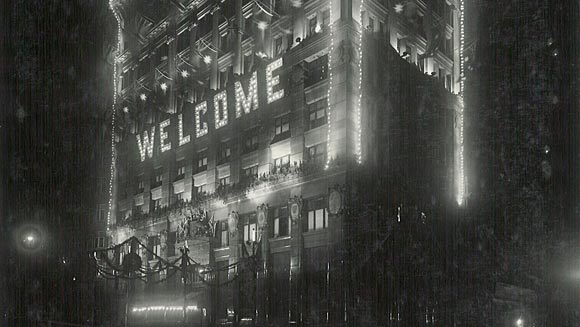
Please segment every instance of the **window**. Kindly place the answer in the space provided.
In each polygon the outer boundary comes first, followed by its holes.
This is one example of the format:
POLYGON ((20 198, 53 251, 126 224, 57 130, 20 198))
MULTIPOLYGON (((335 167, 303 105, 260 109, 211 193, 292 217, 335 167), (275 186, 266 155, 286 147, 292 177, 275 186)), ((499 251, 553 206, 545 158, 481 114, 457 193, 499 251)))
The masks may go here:
POLYGON ((289 127, 289 115, 286 115, 275 119, 275 135, 280 135, 284 133, 289 132, 290 128, 289 127))
POLYGON ((308 206, 308 231, 323 229, 328 227, 328 215, 326 207, 326 199, 323 197, 309 201, 308 206))
POLYGON ((322 12, 322 24, 325 28, 326 27, 330 25, 330 11, 331 10, 327 9, 322 12))
POLYGON ((104 233, 102 232, 98 232, 98 236, 96 238, 95 236, 93 247, 98 249, 107 247, 106 246, 106 238, 104 233))
POLYGON ((152 200, 151 205, 151 207, 152 211, 156 211, 160 209, 161 209, 161 199, 155 199, 157 200, 152 200))
POLYGON ((327 123, 326 115, 326 111, 328 106, 327 97, 313 103, 309 105, 309 130, 323 125, 327 123))
POLYGON ((445 69, 439 68, 438 73, 438 78, 440 82, 444 85, 445 85, 445 79, 446 73, 445 69))
POLYGON ((305 67, 307 74, 304 82, 304 86, 307 87, 312 85, 327 78, 328 64, 328 55, 324 55, 310 62, 306 62, 305 67))
POLYGON ((178 160, 176 166, 177 166, 176 179, 176 180, 183 179, 185 174, 185 160, 178 160))
POLYGON ((108 213, 106 209, 104 208, 99 208, 98 215, 98 220, 101 221, 101 222, 106 220, 107 214, 108 213))
POLYGON ((219 182, 221 187, 225 187, 229 185, 230 183, 230 178, 228 175, 227 177, 221 178, 220 178, 219 182))
POLYGON ((148 239, 148 247, 151 252, 148 252, 148 260, 152 260, 156 259, 155 255, 160 256, 161 254, 161 245, 159 236, 155 235, 157 236, 150 236, 148 239))
POLYGON ((252 25, 253 23, 252 16, 248 16, 250 17, 245 17, 244 22, 245 25, 244 28, 243 38, 246 39, 247 37, 252 35, 252 25))
POLYGON ((163 169, 161 168, 157 168, 159 169, 155 169, 154 178, 154 179, 152 182, 151 189, 161 186, 163 181, 163 169))
POLYGON ((374 32, 375 24, 374 19, 371 17, 369 17, 368 27, 369 31, 374 32))
POLYGON ((133 211, 133 215, 138 215, 142 214, 143 210, 142 209, 142 205, 138 205, 140 206, 134 206, 132 210, 133 211))
POLYGON ((317 19, 316 15, 309 19, 309 31, 308 35, 311 36, 315 34, 316 33, 317 19))
POLYGON ((258 149, 259 145, 258 134, 259 136, 259 127, 256 127, 249 130, 245 133, 244 148, 244 152, 246 153, 254 151, 258 149))
POLYGON ((201 185, 197 187, 197 193, 199 194, 203 194, 207 192, 207 185, 205 184, 203 185, 201 185))
POLYGON ((400 36, 397 35, 397 52, 398 50, 399 54, 403 54, 402 53, 403 40, 400 37, 400 36))
POLYGON ((176 195, 176 201, 178 202, 182 202, 184 200, 183 196, 183 192, 181 193, 174 194, 176 195))
POLYGON ((421 56, 423 55, 418 53, 418 58, 417 63, 420 71, 424 73, 425 71, 425 58, 419 59, 419 58, 423 57, 421 56))
POLYGON ((445 86, 447 90, 452 91, 452 76, 451 74, 447 74, 446 77, 445 86))
POLYGON ((322 143, 308 148, 308 151, 309 161, 315 163, 321 164, 325 162, 326 160, 326 143, 322 143))
POLYGON ((257 176, 258 174, 258 165, 257 165, 244 169, 244 172, 245 176, 257 176))
POLYGON ((137 78, 141 78, 142 77, 148 73, 150 69, 150 60, 149 58, 145 58, 140 62, 138 67, 137 70, 137 78))
POLYGON ((453 48, 453 37, 449 38, 447 38, 446 37, 444 47, 445 45, 445 53, 446 53, 448 57, 452 58, 453 56, 454 49, 453 48))
POLYGON ((379 23, 379 27, 380 31, 378 32, 385 33, 386 31, 385 25, 384 21, 380 21, 379 23))
POLYGON ((274 214, 275 216, 273 226, 273 237, 289 236, 289 228, 290 224, 289 222, 288 207, 286 206, 275 209, 274 214))
POLYGON ((278 172, 280 169, 289 167, 290 163, 290 157, 289 155, 274 159, 274 172, 278 172))
POLYGON ((277 56, 281 54, 283 49, 282 50, 283 40, 281 36, 279 37, 277 37, 274 42, 275 46, 275 55, 277 56))
POLYGON ((179 34, 177 42, 177 52, 181 52, 186 49, 186 48, 189 44, 189 35, 190 37, 189 30, 187 29, 180 34, 179 34))
POLYGON ((424 26, 424 18, 420 13, 417 17, 417 33, 426 39, 426 34, 424 26))
POLYGON ((144 179, 143 175, 142 175, 138 177, 138 182, 136 192, 136 194, 139 194, 144 192, 144 179))
POLYGON ((129 71, 123 73, 121 77, 122 83, 122 89, 125 89, 130 86, 131 80, 131 70, 127 70, 129 71))
POLYGON ((197 153, 197 171, 203 171, 207 169, 208 158, 207 151, 208 150, 204 150, 197 153))
POLYGON ((221 247, 225 247, 229 246, 229 242, 228 227, 227 222, 223 221, 221 222, 220 223, 220 241, 221 247))
POLYGON ((225 163, 226 162, 230 159, 231 153, 231 149, 230 145, 228 141, 224 142, 223 141, 220 145, 219 160, 219 164, 225 163))
POLYGON ((167 43, 163 43, 157 50, 159 54, 158 53, 159 63, 166 61, 167 61, 169 53, 169 47, 167 43))
POLYGON ((447 18, 447 23, 452 27, 454 26, 453 17, 454 19, 453 10, 450 4, 446 3, 445 6, 445 14, 447 18))
POLYGON ((250 241, 253 242, 257 241, 257 225, 255 221, 255 215, 252 216, 252 217, 248 219, 248 221, 244 226, 244 241, 246 242, 250 241))

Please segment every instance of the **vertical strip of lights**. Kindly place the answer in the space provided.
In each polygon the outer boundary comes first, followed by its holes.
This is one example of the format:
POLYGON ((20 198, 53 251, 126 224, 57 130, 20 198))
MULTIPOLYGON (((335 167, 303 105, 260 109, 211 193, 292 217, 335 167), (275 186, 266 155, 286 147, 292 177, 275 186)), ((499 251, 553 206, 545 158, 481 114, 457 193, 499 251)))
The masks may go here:
POLYGON ((363 39, 364 31, 363 16, 363 12, 364 0, 360 0, 360 6, 359 10, 360 14, 360 31, 358 49, 358 55, 359 59, 358 62, 359 76, 358 95, 356 111, 356 118, 357 138, 355 146, 356 146, 356 160, 358 164, 362 164, 362 130, 361 121, 362 99, 362 88, 363 66, 363 39))
MULTIPOLYGON (((333 85, 332 60, 332 55, 334 51, 334 28, 333 11, 332 4, 333 0, 329 0, 329 10, 330 14, 329 21, 330 19, 329 28, 330 44, 329 48, 328 57, 328 66, 329 84, 327 92, 327 149, 330 149, 331 134, 332 126, 332 114, 331 97, 333 85)), ((327 154, 327 161, 326 159, 325 169, 328 169, 331 161, 331 156, 327 154)))
POLYGON ((457 173, 456 180, 457 194, 456 199, 459 206, 464 205, 466 186, 465 180, 464 153, 464 82, 465 78, 464 61, 464 41, 465 37, 464 33, 464 21, 465 15, 464 4, 464 0, 459 0, 460 20, 460 27, 459 62, 460 68, 459 72, 460 76, 459 89, 459 95, 458 99, 459 103, 459 107, 457 113, 456 141, 457 143, 457 173))
POLYGON ((113 70, 113 101, 112 108, 111 131, 111 160, 110 169, 109 192, 109 198, 107 220, 107 233, 110 229, 111 215, 113 204, 113 184, 114 180, 116 156, 115 141, 116 116, 117 88, 117 60, 116 60, 118 53, 121 49, 121 23, 119 15, 114 7, 113 0, 109 0, 109 5, 117 21, 117 41, 116 50, 114 51, 113 70))

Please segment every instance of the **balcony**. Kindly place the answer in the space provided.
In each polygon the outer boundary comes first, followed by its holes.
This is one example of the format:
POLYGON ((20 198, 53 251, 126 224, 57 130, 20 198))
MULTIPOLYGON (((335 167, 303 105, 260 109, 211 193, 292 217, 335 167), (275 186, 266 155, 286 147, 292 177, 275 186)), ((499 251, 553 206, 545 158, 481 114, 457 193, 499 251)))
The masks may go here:
MULTIPOLYGON (((251 177, 247 177, 238 183, 222 187, 218 187, 212 197, 221 200, 226 203, 236 199, 249 197, 257 192, 266 191, 278 185, 288 182, 295 182, 302 179, 309 179, 310 177, 319 176, 325 171, 323 163, 302 162, 295 165, 291 165, 272 170, 269 174, 256 175, 251 177)), ((339 168, 344 166, 343 160, 332 160, 329 166, 330 170, 339 168)))
POLYGON ((178 227, 178 239, 180 239, 180 227, 183 232, 181 238, 185 237, 189 238, 202 237, 200 236, 208 237, 213 235, 213 233, 206 214, 197 208, 200 203, 209 199, 209 195, 204 195, 195 197, 194 201, 179 201, 167 206, 156 209, 147 213, 134 213, 125 220, 118 222, 117 226, 126 226, 136 228, 147 226, 170 219, 181 220, 178 227))

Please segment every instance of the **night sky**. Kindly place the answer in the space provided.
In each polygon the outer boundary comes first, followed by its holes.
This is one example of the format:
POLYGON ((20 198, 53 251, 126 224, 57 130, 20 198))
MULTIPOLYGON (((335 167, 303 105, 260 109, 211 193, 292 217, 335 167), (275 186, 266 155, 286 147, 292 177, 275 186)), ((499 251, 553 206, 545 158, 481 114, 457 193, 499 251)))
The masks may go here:
MULTIPOLYGON (((78 243, 90 226, 84 222, 93 217, 102 190, 96 188, 109 178, 110 139, 107 135, 111 117, 112 87, 111 63, 116 23, 106 0, 14 0, 2 2, 0 46, 1 50, 0 121, 2 156, 2 203, 0 209, 0 256, 3 260, 0 295, 0 307, 9 308, 1 314, 23 315, 31 308, 30 302, 45 311, 52 306, 66 313, 59 317, 66 321, 81 321, 80 286, 75 286, 71 279, 83 273, 82 249, 78 243), (37 226, 50 242, 39 252, 32 254, 20 251, 13 241, 14 235, 25 225, 37 226), (55 294, 59 295, 59 304, 47 304, 55 294)), ((480 202, 480 214, 474 214, 474 222, 486 214, 495 221, 485 226, 505 232, 503 236, 513 249, 525 248, 530 243, 513 241, 513 234, 524 239, 537 233, 521 227, 534 225, 515 212, 513 220, 497 218, 519 205, 527 207, 538 205, 543 215, 539 223, 551 237, 563 229, 567 232, 551 240, 556 244, 568 243, 568 248, 555 250, 554 258, 572 249, 577 239, 567 228, 577 226, 577 141, 576 123, 578 59, 577 8, 569 1, 511 0, 476 0, 469 2, 467 27, 470 58, 467 84, 468 120, 470 157, 481 159, 471 167, 471 172, 483 172, 470 180, 474 184, 472 196, 480 202), (525 192, 524 203, 512 195, 525 192), (546 177, 545 161, 550 167, 550 176, 546 177), (550 153, 549 157, 542 153, 547 145, 550 153), (521 108, 531 108, 523 115, 521 108), (529 96, 523 89, 532 89, 529 96), (566 223, 558 228, 560 220, 566 223)), ((514 261, 507 264, 509 268, 523 263, 514 261)), ((550 294, 545 301, 551 301, 558 296, 550 294)), ((572 320, 560 321, 563 327, 572 320)), ((561 316, 575 316, 571 311, 561 316)))

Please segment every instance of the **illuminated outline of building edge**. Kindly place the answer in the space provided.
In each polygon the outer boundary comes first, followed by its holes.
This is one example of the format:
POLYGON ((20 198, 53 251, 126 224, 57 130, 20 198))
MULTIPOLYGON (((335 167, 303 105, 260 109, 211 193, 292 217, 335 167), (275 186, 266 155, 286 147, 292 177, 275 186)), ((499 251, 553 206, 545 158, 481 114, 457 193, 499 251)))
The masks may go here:
MULTIPOLYGON (((328 55, 328 64, 329 84, 327 92, 327 149, 330 149, 331 131, 331 116, 332 112, 331 105, 331 96, 333 83, 332 66, 332 54, 334 50, 334 38, 333 27, 334 23, 333 18, 332 1, 334 0, 329 0, 330 24, 329 23, 330 45, 328 55)), ((325 166, 325 170, 329 168, 331 157, 327 151, 327 158, 325 166)))
POLYGON ((107 228, 106 226, 107 233, 110 229, 111 214, 113 203, 113 183, 114 177, 116 156, 115 141, 115 120, 116 112, 117 90, 117 56, 120 51, 121 47, 121 26, 120 19, 119 15, 115 9, 113 4, 113 0, 109 0, 109 6, 115 17, 117 22, 117 46, 114 52, 113 69, 113 102, 112 109, 111 132, 111 162, 110 169, 109 192, 109 197, 107 221, 107 228))
POLYGON ((363 17, 363 12, 364 0, 360 0, 360 6, 359 10, 360 14, 360 30, 358 50, 358 54, 359 58, 358 62, 359 70, 359 77, 358 96, 356 112, 357 115, 356 120, 357 126, 358 132, 357 130, 356 150, 356 155, 357 163, 360 164, 362 163, 362 130, 361 121, 362 99, 362 89, 363 67, 363 36, 364 32, 363 17))
POLYGON ((464 157, 464 13, 465 15, 464 6, 464 0, 459 0, 460 12, 460 38, 459 61, 460 68, 459 71, 460 76, 459 91, 459 106, 457 114, 457 125, 456 132, 458 133, 457 138, 457 164, 458 166, 456 179, 457 177, 457 197, 456 199, 459 206, 463 205, 465 198, 465 187, 466 189, 465 180, 464 157))

